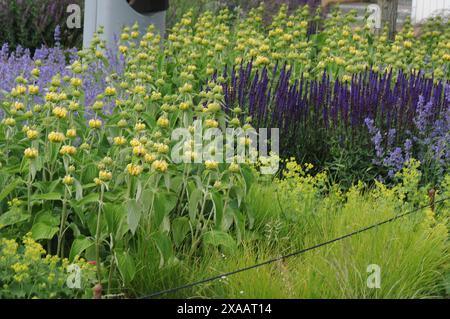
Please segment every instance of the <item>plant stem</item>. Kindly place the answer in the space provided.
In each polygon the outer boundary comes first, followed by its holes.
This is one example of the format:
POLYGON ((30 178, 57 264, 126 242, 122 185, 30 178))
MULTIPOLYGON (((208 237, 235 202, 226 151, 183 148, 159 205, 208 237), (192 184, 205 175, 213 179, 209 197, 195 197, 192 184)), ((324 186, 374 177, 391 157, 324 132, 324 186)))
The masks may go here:
MULTIPOLYGON (((200 242, 201 234, 204 230, 205 228, 205 224, 204 227, 198 227, 195 232, 194 239, 193 244, 192 242, 191 250, 189 256, 192 256, 197 247, 200 242)), ((208 175, 208 179, 206 185, 206 190, 204 195, 200 212, 198 220, 200 223, 200 219, 204 219, 203 215, 206 204, 207 198, 209 194, 209 186, 211 177, 212 176, 208 175)), ((207 222, 205 219, 205 223, 207 222)))
POLYGON ((65 186, 64 194, 62 211, 60 223, 60 227, 59 231, 57 247, 57 251, 56 255, 61 257, 62 259, 61 249, 63 244, 64 232, 64 226, 66 222, 67 218, 67 186, 65 186))
POLYGON ((27 211, 30 216, 32 212, 31 201, 32 179, 31 172, 31 168, 28 174, 27 191, 27 211))
POLYGON ((108 279, 108 283, 107 294, 109 295, 111 290, 112 282, 112 278, 114 270, 115 263, 114 256, 114 251, 111 257, 111 264, 108 279))
POLYGON ((97 223, 96 232, 96 239, 95 237, 96 243, 96 257, 97 275, 99 283, 101 282, 101 273, 100 254, 100 246, 101 242, 100 239, 100 235, 101 227, 100 229, 101 215, 103 203, 104 187, 102 184, 100 195, 98 209, 97 223))

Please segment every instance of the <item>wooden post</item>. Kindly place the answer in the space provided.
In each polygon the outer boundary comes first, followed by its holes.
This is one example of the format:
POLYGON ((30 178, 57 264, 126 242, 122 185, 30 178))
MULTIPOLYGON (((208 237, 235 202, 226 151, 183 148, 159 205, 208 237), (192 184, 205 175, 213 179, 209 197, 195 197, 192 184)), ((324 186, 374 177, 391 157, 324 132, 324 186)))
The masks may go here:
POLYGON ((429 190, 428 194, 429 198, 429 202, 431 210, 434 212, 435 208, 435 198, 436 192, 434 188, 433 188, 429 190))
POLYGON ((95 285, 93 289, 93 299, 102 299, 102 285, 99 283, 95 285))
POLYGON ((382 26, 380 27, 384 28, 387 24, 389 32, 388 33, 389 39, 393 40, 395 36, 397 23, 398 11, 398 0, 377 0, 382 12, 382 26))

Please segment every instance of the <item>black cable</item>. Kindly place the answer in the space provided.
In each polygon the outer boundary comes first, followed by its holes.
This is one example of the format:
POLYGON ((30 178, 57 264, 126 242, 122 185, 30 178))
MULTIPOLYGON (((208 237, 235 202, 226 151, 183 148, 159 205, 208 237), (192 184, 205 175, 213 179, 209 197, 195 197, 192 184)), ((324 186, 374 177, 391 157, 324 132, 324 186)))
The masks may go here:
MULTIPOLYGON (((283 256, 268 260, 264 262, 219 275, 195 282, 181 286, 161 291, 139 298, 140 299, 148 299, 159 296, 175 292, 181 290, 189 288, 209 282, 225 278, 232 275, 260 267, 269 264, 302 254, 315 249, 331 244, 336 242, 359 234, 385 224, 395 221, 399 219, 417 212, 432 206, 432 204, 430 204, 410 211, 400 215, 395 216, 391 218, 370 226, 357 230, 353 232, 331 240, 297 251, 291 253, 283 256)), ((433 202, 436 204, 449 200, 450 200, 450 197, 433 202)))

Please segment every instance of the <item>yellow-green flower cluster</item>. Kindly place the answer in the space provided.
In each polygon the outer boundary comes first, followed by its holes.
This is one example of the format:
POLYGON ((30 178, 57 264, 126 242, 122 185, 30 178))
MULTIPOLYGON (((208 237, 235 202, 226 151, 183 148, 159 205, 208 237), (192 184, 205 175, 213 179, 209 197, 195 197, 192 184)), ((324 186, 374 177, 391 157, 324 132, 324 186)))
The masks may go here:
POLYGON ((42 246, 33 239, 31 233, 24 236, 20 245, 13 239, 0 238, 0 273, 2 285, 0 288, 0 298, 72 298, 87 296, 85 292, 89 291, 93 283, 95 271, 93 266, 89 264, 84 260, 77 258, 72 262, 81 269, 82 283, 81 289, 70 289, 66 284, 69 274, 67 270, 70 263, 68 259, 61 259, 55 256, 47 255, 42 246))

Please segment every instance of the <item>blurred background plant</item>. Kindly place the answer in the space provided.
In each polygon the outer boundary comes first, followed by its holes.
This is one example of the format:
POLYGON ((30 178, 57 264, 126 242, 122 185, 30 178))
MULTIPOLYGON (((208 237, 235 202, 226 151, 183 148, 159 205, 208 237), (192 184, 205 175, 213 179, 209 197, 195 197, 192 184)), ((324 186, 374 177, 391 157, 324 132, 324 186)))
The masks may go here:
POLYGON ((227 8, 233 11, 240 11, 241 14, 245 15, 253 8, 257 7, 263 2, 266 8, 265 15, 265 21, 269 22, 272 16, 276 15, 281 5, 286 4, 291 11, 308 4, 313 12, 320 5, 320 0, 250 0, 246 1, 232 0, 171 0, 167 17, 168 27, 169 29, 173 27, 176 22, 180 20, 183 15, 189 10, 193 10, 193 16, 196 17, 201 13, 207 10, 218 12, 220 9, 227 8))
MULTIPOLYGON (((51 47, 60 42, 63 47, 69 48, 74 47, 81 48, 83 28, 77 29, 69 29, 65 23, 68 16, 67 7, 71 4, 78 4, 83 8, 84 0, 61 0, 57 1, 49 0, 0 0, 0 44, 8 43, 9 47, 14 50, 18 45, 33 50, 44 45, 51 47), (54 33, 57 26, 61 27, 59 35, 55 41, 54 33)), ((270 21, 270 17, 277 13, 280 5, 286 4, 293 10, 308 3, 313 11, 318 5, 320 0, 270 0, 266 1, 256 0, 243 1, 231 0, 171 0, 167 16, 167 29, 173 28, 175 24, 187 12, 191 9, 194 18, 207 10, 216 12, 226 7, 232 10, 240 10, 244 15, 263 2, 266 7, 266 21, 270 21)))
POLYGON ((84 0, 60 0, 56 1, 52 0, 0 0, 0 44, 8 43, 10 48, 14 49, 19 46, 33 50, 43 45, 54 46, 58 41, 65 47, 81 46, 82 34, 82 29, 68 29, 65 22, 66 17, 70 14, 66 12, 69 4, 76 4, 83 6, 84 0), (55 39, 54 34, 58 24, 60 27, 60 33, 55 39))

